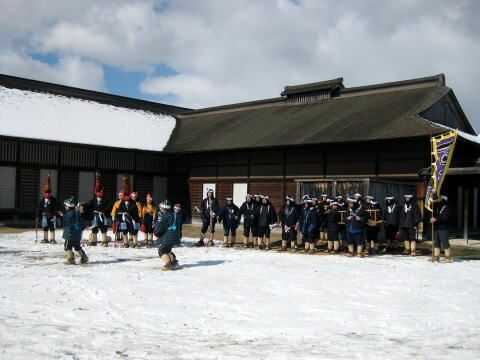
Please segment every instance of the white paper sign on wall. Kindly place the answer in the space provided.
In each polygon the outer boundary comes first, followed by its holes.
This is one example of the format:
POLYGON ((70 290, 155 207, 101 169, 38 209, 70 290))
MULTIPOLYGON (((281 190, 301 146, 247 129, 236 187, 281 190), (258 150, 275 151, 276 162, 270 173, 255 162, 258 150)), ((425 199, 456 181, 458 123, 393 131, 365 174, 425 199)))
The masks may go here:
POLYGON ((215 198, 216 196, 216 184, 214 183, 206 183, 204 184, 203 185, 203 195, 202 199, 206 198, 208 190, 211 189, 214 191, 215 198))

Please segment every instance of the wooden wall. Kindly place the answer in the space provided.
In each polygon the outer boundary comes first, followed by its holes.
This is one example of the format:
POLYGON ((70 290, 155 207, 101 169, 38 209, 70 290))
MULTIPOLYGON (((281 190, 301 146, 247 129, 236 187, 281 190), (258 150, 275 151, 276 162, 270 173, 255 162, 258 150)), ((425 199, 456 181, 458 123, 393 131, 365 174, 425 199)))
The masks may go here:
MULTIPOLYGON (((203 183, 216 183, 216 196, 219 202, 220 206, 224 205, 226 196, 233 196, 233 183, 248 183, 248 193, 253 195, 257 194, 261 194, 270 196, 273 205, 277 210, 283 205, 285 194, 292 194, 294 197, 296 190, 296 183, 292 181, 284 181, 283 179, 267 180, 252 179, 250 180, 243 179, 239 180, 227 179, 218 179, 200 180, 190 179, 189 185, 192 209, 196 206, 200 206, 202 198, 203 183)), ((198 218, 198 214, 193 211, 193 216, 198 218)), ((236 204, 239 206, 242 204, 236 204)))
POLYGON ((281 206, 286 195, 295 196, 297 191, 296 179, 346 178, 378 178, 387 177, 400 179, 406 175, 411 181, 420 169, 429 165, 429 139, 422 138, 387 141, 382 141, 354 144, 334 144, 326 146, 308 146, 296 148, 214 152, 183 155, 182 162, 190 165, 189 180, 190 199, 192 206, 198 206, 202 196, 202 183, 216 183, 216 195, 222 205, 226 196, 233 196, 233 183, 248 183, 248 193, 253 194, 265 194, 270 196, 273 204, 277 208, 281 206))

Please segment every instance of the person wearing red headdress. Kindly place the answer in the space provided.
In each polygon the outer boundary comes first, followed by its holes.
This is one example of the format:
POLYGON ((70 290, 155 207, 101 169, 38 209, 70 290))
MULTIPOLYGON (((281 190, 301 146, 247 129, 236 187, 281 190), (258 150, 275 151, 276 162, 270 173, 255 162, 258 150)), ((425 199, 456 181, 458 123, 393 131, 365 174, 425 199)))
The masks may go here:
POLYGON ((142 208, 141 219, 142 217, 142 224, 141 229, 145 234, 145 244, 148 248, 153 246, 153 230, 154 220, 157 214, 157 208, 153 201, 152 195, 147 192, 145 205, 142 208))
POLYGON ((97 233, 100 231, 102 237, 101 242, 102 246, 108 246, 107 227, 107 204, 104 198, 104 188, 101 182, 101 178, 99 173, 97 173, 94 191, 94 198, 87 203, 87 210, 91 220, 91 232, 88 243, 91 245, 96 246, 98 241, 97 233))
POLYGON ((46 179, 43 188, 43 196, 39 204, 37 211, 37 217, 40 221, 41 226, 43 229, 44 235, 43 239, 40 243, 49 243, 56 244, 55 235, 57 208, 57 203, 56 198, 52 195, 51 184, 51 178, 49 173, 46 179))

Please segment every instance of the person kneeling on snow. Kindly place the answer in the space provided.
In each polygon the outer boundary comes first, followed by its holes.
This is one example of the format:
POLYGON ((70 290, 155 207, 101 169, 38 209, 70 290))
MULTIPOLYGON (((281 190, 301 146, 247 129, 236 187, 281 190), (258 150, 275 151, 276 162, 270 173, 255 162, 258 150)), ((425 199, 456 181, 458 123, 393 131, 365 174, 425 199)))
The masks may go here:
POLYGON ((88 258, 81 246, 82 228, 83 226, 81 216, 81 207, 78 207, 74 197, 70 197, 63 202, 66 210, 63 216, 63 237, 65 241, 64 248, 66 253, 65 258, 66 256, 65 264, 75 264, 75 257, 72 248, 80 254, 80 261, 83 265, 88 262, 88 258))
POLYGON ((171 211, 171 204, 166 200, 160 204, 159 208, 160 210, 155 224, 154 233, 158 240, 157 242, 158 246, 158 253, 160 258, 164 263, 162 270, 170 270, 178 265, 178 262, 175 255, 172 251, 172 248, 180 243, 180 235, 181 227, 179 224, 180 219, 177 217, 177 213, 171 211))

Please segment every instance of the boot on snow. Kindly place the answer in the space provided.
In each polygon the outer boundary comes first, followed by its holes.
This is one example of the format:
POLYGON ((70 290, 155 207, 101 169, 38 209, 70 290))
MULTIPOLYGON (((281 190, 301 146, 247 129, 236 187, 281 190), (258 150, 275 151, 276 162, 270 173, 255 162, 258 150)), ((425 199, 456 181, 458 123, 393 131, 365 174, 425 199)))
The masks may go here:
POLYGON ((79 252, 78 250, 78 252, 80 256, 80 262, 81 264, 85 264, 88 263, 89 260, 87 255, 86 254, 82 248, 79 252))
POLYGON ((67 250, 65 254, 65 264, 70 265, 76 264, 75 263, 75 258, 74 254, 72 250, 67 250))
POLYGON ((50 231, 50 244, 57 244, 57 243, 55 239, 55 231, 50 231))
POLYGON ((90 233, 88 240, 88 245, 91 246, 97 246, 98 241, 97 236, 97 234, 92 232, 93 233, 90 233))

